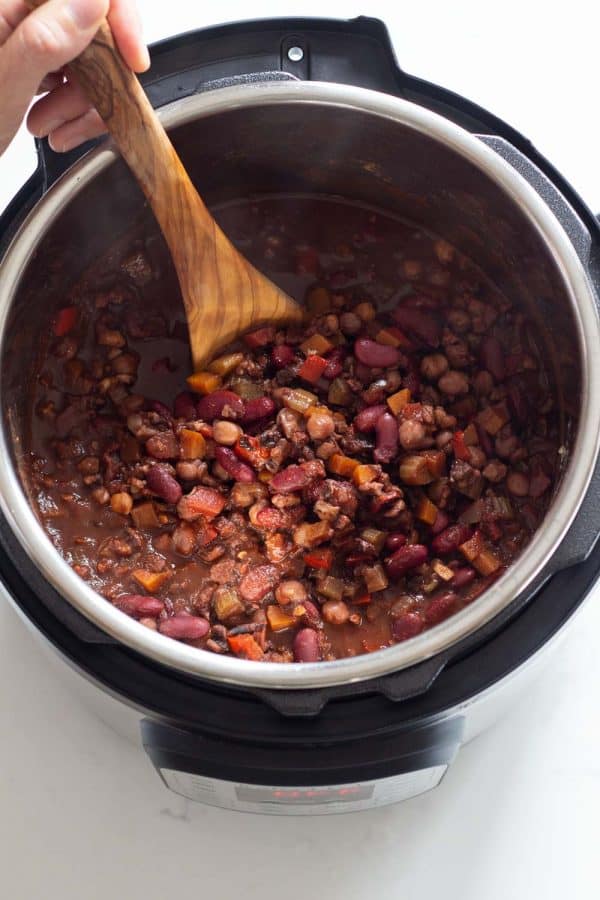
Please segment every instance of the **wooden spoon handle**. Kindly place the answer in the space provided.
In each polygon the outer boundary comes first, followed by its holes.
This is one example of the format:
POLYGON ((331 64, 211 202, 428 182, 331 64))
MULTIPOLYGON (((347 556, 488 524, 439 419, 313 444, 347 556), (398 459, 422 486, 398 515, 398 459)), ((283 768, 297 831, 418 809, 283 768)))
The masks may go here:
MULTIPOLYGON (((215 222, 193 185, 134 73, 127 67, 116 46, 108 23, 104 21, 89 47, 68 66, 100 114, 122 155, 136 177, 153 210, 169 247, 178 276, 186 311, 194 367, 199 368, 219 349, 249 329, 267 323, 302 322, 302 312, 299 306, 241 256, 215 222)), ((39 7, 46 0, 24 0, 30 8, 39 7)))

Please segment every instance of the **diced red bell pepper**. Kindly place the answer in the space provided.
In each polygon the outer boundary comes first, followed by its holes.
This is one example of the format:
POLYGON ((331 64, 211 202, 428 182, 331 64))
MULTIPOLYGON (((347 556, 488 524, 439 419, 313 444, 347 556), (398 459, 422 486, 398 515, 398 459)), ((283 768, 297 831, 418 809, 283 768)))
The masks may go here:
POLYGON ((328 570, 332 567, 334 557, 332 549, 315 549, 304 555, 304 561, 309 567, 328 570))
POLYGON ((456 459, 469 462, 470 458, 470 453, 465 441, 464 432, 461 430, 459 430, 454 433, 452 440, 453 450, 456 459))
POLYGON ((355 598, 352 602, 353 604, 358 606, 367 605, 371 603, 371 595, 368 593, 363 593, 355 598))
POLYGON ((257 437, 243 434, 233 447, 234 452, 237 457, 245 462, 249 463, 255 468, 259 468, 269 458, 270 454, 269 450, 262 445, 257 437))
POLYGON ((328 365, 328 360, 317 354, 308 356, 298 371, 298 376, 303 380, 313 385, 317 383, 323 374, 328 365))
POLYGON ((60 309, 54 321, 53 327, 54 333, 57 337, 62 337, 69 333, 75 326, 77 320, 78 310, 74 305, 60 309))

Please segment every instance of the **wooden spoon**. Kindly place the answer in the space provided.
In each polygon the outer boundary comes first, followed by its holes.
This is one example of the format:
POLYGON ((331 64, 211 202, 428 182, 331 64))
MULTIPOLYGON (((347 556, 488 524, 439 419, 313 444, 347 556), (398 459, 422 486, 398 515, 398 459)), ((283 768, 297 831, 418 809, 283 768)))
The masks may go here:
MULTIPOLYGON (((125 64, 116 46, 108 23, 104 22, 90 46, 67 68, 73 73, 101 117, 149 202, 169 247, 179 280, 187 317, 193 364, 197 372, 224 346, 246 331, 268 324, 301 323, 304 311, 295 302, 255 268, 237 251, 210 214, 187 174, 174 148, 135 75, 125 64)), ((30 9, 40 6, 46 0, 25 0, 30 9)))

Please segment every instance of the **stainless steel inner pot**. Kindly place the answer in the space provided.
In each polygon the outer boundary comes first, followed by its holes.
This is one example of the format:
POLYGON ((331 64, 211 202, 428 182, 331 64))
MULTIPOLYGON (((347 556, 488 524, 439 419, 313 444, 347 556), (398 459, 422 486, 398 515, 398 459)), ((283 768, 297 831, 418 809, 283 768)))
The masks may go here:
POLYGON ((272 688, 305 688, 361 681, 402 669, 428 658, 477 630, 507 606, 536 576, 552 556, 581 505, 597 457, 600 428, 600 382, 599 329, 592 287, 570 240, 549 207, 516 170, 474 136, 419 106, 379 93, 342 85, 298 82, 273 82, 225 88, 188 98, 160 111, 193 180, 210 204, 259 193, 321 192, 364 202, 409 219, 447 238, 479 264, 501 290, 527 307, 553 360, 564 416, 565 467, 547 517, 519 561, 478 600, 442 624, 409 641, 371 654, 328 663, 284 665, 243 661, 198 650, 151 632, 118 611, 81 580, 59 556, 33 513, 19 474, 27 443, 27 372, 48 320, 48 309, 60 306, 63 293, 55 273, 67 271, 75 281, 82 269, 127 230, 145 202, 127 169, 108 144, 92 152, 61 178, 35 207, 17 234, 0 268, 1 433, 0 504, 14 533, 44 577, 81 613, 116 639, 157 661, 180 670, 219 681, 272 688))

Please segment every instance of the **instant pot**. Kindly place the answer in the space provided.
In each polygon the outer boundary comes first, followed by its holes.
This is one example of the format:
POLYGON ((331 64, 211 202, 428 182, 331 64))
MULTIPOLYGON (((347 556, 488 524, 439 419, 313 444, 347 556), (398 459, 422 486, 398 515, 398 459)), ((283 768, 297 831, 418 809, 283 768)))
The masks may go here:
POLYGON ((526 305, 548 357, 560 403, 562 427, 561 479, 546 517, 522 557, 476 602, 426 633, 389 649, 329 663, 281 665, 249 662, 200 651, 147 630, 100 598, 58 555, 32 512, 21 468, 27 444, 27 361, 35 357, 50 306, 60 307, 62 288, 136 220, 155 230, 136 183, 109 143, 95 142, 62 157, 38 141, 38 168, 0 218, 0 401, 2 408, 0 491, 0 589, 39 638, 51 661, 105 720, 140 744, 167 786, 183 796, 221 807, 254 812, 310 814, 359 810, 415 796, 438 785, 459 749, 509 708, 543 664, 594 585, 600 568, 599 528, 600 336, 597 307, 600 284, 600 229, 596 219, 566 181, 524 137, 491 114, 447 90, 408 75, 398 67, 383 23, 363 17, 351 21, 286 19, 245 22, 197 31, 153 46, 151 71, 141 78, 195 183, 211 205, 249 195, 313 193, 346 197, 404 217, 441 234, 478 263, 500 288, 526 305))

